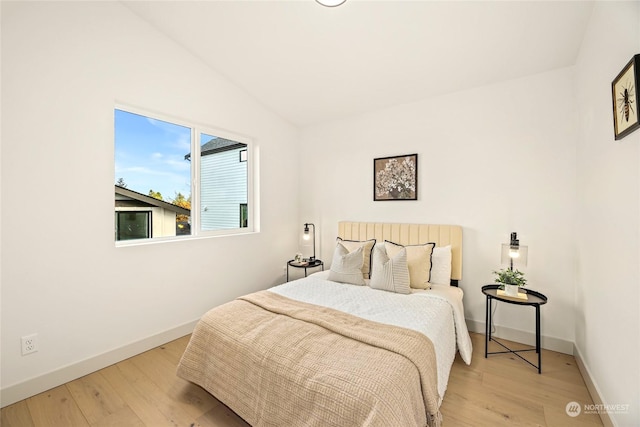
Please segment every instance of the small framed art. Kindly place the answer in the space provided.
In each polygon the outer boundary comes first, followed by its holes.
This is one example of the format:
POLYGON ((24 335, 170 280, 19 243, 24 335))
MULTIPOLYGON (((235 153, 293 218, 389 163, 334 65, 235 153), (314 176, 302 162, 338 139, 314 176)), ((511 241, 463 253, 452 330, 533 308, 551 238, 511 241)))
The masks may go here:
POLYGON ((614 131, 615 139, 619 140, 640 127, 640 116, 638 96, 640 92, 639 88, 640 82, 640 54, 636 54, 629 62, 612 82, 612 95, 614 122, 614 131))
POLYGON ((417 200, 417 186, 418 154, 410 154, 388 157, 374 159, 374 201, 395 200, 417 200))

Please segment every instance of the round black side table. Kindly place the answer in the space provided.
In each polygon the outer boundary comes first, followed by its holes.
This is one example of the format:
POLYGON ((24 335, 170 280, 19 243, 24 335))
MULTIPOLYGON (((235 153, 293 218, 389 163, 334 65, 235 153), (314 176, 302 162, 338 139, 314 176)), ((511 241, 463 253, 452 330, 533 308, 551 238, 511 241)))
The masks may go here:
POLYGON ((488 355, 497 354, 512 353, 538 370, 539 375, 541 372, 541 357, 540 334, 540 306, 546 304, 548 299, 545 295, 530 289, 523 288, 519 288, 519 292, 525 293, 528 299, 523 299, 502 295, 498 295, 498 291, 501 285, 495 284, 482 286, 482 291, 486 296, 486 309, 485 318, 486 324, 485 347, 485 359, 488 355), (492 301, 494 299, 501 302, 524 306, 531 306, 535 308, 536 320, 536 340, 535 349, 512 350, 491 336, 492 310, 492 301), (517 353, 535 350, 538 356, 538 364, 537 366, 521 356, 517 353), (490 341, 494 341, 506 350, 498 352, 488 352, 488 346, 490 341))
POLYGON ((307 269, 312 268, 318 267, 322 267, 322 271, 324 271, 324 263, 320 260, 316 259, 316 260, 309 262, 299 263, 294 260, 290 260, 287 262, 286 281, 289 281, 289 267, 299 268, 303 268, 305 277, 307 277, 307 269))

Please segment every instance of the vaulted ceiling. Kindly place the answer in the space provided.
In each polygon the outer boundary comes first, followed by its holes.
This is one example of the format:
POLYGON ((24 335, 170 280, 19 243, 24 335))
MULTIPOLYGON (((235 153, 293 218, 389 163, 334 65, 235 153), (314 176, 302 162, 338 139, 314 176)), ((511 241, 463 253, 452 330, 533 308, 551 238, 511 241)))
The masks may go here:
POLYGON ((125 6, 205 62, 213 69, 247 92, 265 106, 295 125, 302 126, 338 119, 360 113, 574 65, 594 2, 578 1, 380 1, 350 0, 338 7, 326 8, 311 0, 277 1, 256 1, 124 1, 125 6))

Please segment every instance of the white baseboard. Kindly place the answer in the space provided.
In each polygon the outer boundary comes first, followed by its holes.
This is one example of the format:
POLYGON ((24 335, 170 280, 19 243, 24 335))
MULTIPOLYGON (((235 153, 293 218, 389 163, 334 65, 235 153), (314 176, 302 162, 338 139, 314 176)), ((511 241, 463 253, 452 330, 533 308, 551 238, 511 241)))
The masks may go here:
POLYGON ((4 407, 71 381, 136 355, 189 334, 194 330, 197 319, 174 328, 159 333, 136 342, 131 343, 104 353, 55 370, 13 385, 3 388, 0 392, 0 407, 4 407))
MULTIPOLYGON (((529 345, 535 346, 535 333, 515 329, 496 325, 495 330, 492 334, 498 338, 502 338, 508 340, 529 345)), ((548 336, 541 334, 541 347, 545 349, 560 352, 566 354, 573 355, 574 343, 570 341, 548 336)), ((470 331, 485 334, 485 323, 468 319, 466 319, 467 327, 470 331)))
MULTIPOLYGON (((597 386, 588 368, 585 364, 581 353, 578 347, 574 345, 573 353, 576 360, 577 365, 579 369, 594 403, 594 404, 599 405, 604 404, 597 386)), ((598 411, 601 419, 605 427, 613 427, 615 426, 612 419, 606 411, 598 411)))

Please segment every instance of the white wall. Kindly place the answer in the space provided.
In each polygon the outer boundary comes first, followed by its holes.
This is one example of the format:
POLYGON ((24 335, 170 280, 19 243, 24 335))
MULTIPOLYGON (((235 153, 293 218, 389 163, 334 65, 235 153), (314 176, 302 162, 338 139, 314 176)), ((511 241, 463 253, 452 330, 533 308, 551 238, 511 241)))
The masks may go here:
MULTIPOLYGON (((640 203, 638 131, 619 142, 613 142, 609 83, 634 52, 638 53, 640 15, 638 3, 597 3, 576 69, 569 68, 401 106, 302 130, 302 147, 296 145, 296 131, 117 3, 2 3, 2 149, 1 156, 2 254, 1 349, 3 406, 44 376, 63 367, 58 379, 65 382, 70 367, 106 354, 119 355, 133 343, 149 346, 188 325, 210 307, 247 292, 281 281, 284 261, 294 254, 299 235, 291 224, 315 222, 320 236, 320 257, 330 262, 338 220, 456 223, 464 226, 464 268, 462 281, 468 320, 484 322, 484 301, 479 288, 492 280, 491 271, 499 266, 500 246, 514 230, 529 247, 528 276, 533 287, 550 297, 542 311, 545 342, 575 342, 606 403, 632 403, 631 413, 614 416, 619 426, 638 419, 638 302, 640 203), (255 141, 260 157, 261 230, 259 234, 115 249, 113 241, 113 106, 117 101, 245 135, 255 141), (419 156, 419 200, 415 202, 372 202, 372 158, 418 152, 419 156), (20 357, 20 336, 38 332, 40 352, 20 357), (297 169, 297 153, 304 153, 308 163, 297 169)), ((501 305, 495 323, 511 330, 533 332, 533 313, 524 317, 520 308, 501 305)))
MULTIPOLYGON (((330 262, 339 220, 459 224, 463 226, 463 273, 461 287, 465 292, 466 318, 482 330, 485 317, 485 300, 480 287, 493 281, 492 270, 500 268, 500 244, 507 242, 512 231, 518 232, 521 244, 529 246, 529 264, 526 270, 531 287, 547 295, 550 303, 542 308, 542 332, 549 346, 571 352, 574 336, 575 234, 576 166, 575 103, 572 83, 573 69, 568 68, 362 115, 351 119, 302 129, 302 149, 311 159, 301 175, 301 220, 316 222, 322 237, 321 257, 330 262), (418 153, 418 201, 373 201, 373 158, 411 153, 418 153)), ((496 325, 528 333, 530 338, 535 331, 534 310, 501 304, 497 310, 496 325)))
POLYGON ((578 183, 578 217, 577 236, 578 262, 576 296, 576 347, 605 404, 631 404, 629 412, 610 415, 616 426, 638 425, 640 421, 640 370, 638 364, 640 349, 640 170, 640 129, 618 141, 614 140, 613 129, 611 81, 634 55, 640 53, 640 2, 596 2, 576 66, 576 99, 574 105, 579 114, 577 163, 578 183))
POLYGON ((60 383, 90 367, 97 368, 130 351, 159 344, 172 335, 189 332, 189 326, 209 308, 242 294, 284 281, 283 264, 296 251, 297 235, 292 226, 297 221, 295 166, 297 130, 267 110, 116 2, 2 2, 2 286, 1 329, 3 405, 37 389, 55 385, 40 376, 62 368, 55 376, 60 383), (113 110, 116 101, 244 135, 254 141, 260 157, 260 233, 246 235, 141 246, 115 248, 113 235, 114 134, 113 110), (20 336, 38 332, 40 351, 24 357, 20 356, 20 336))

